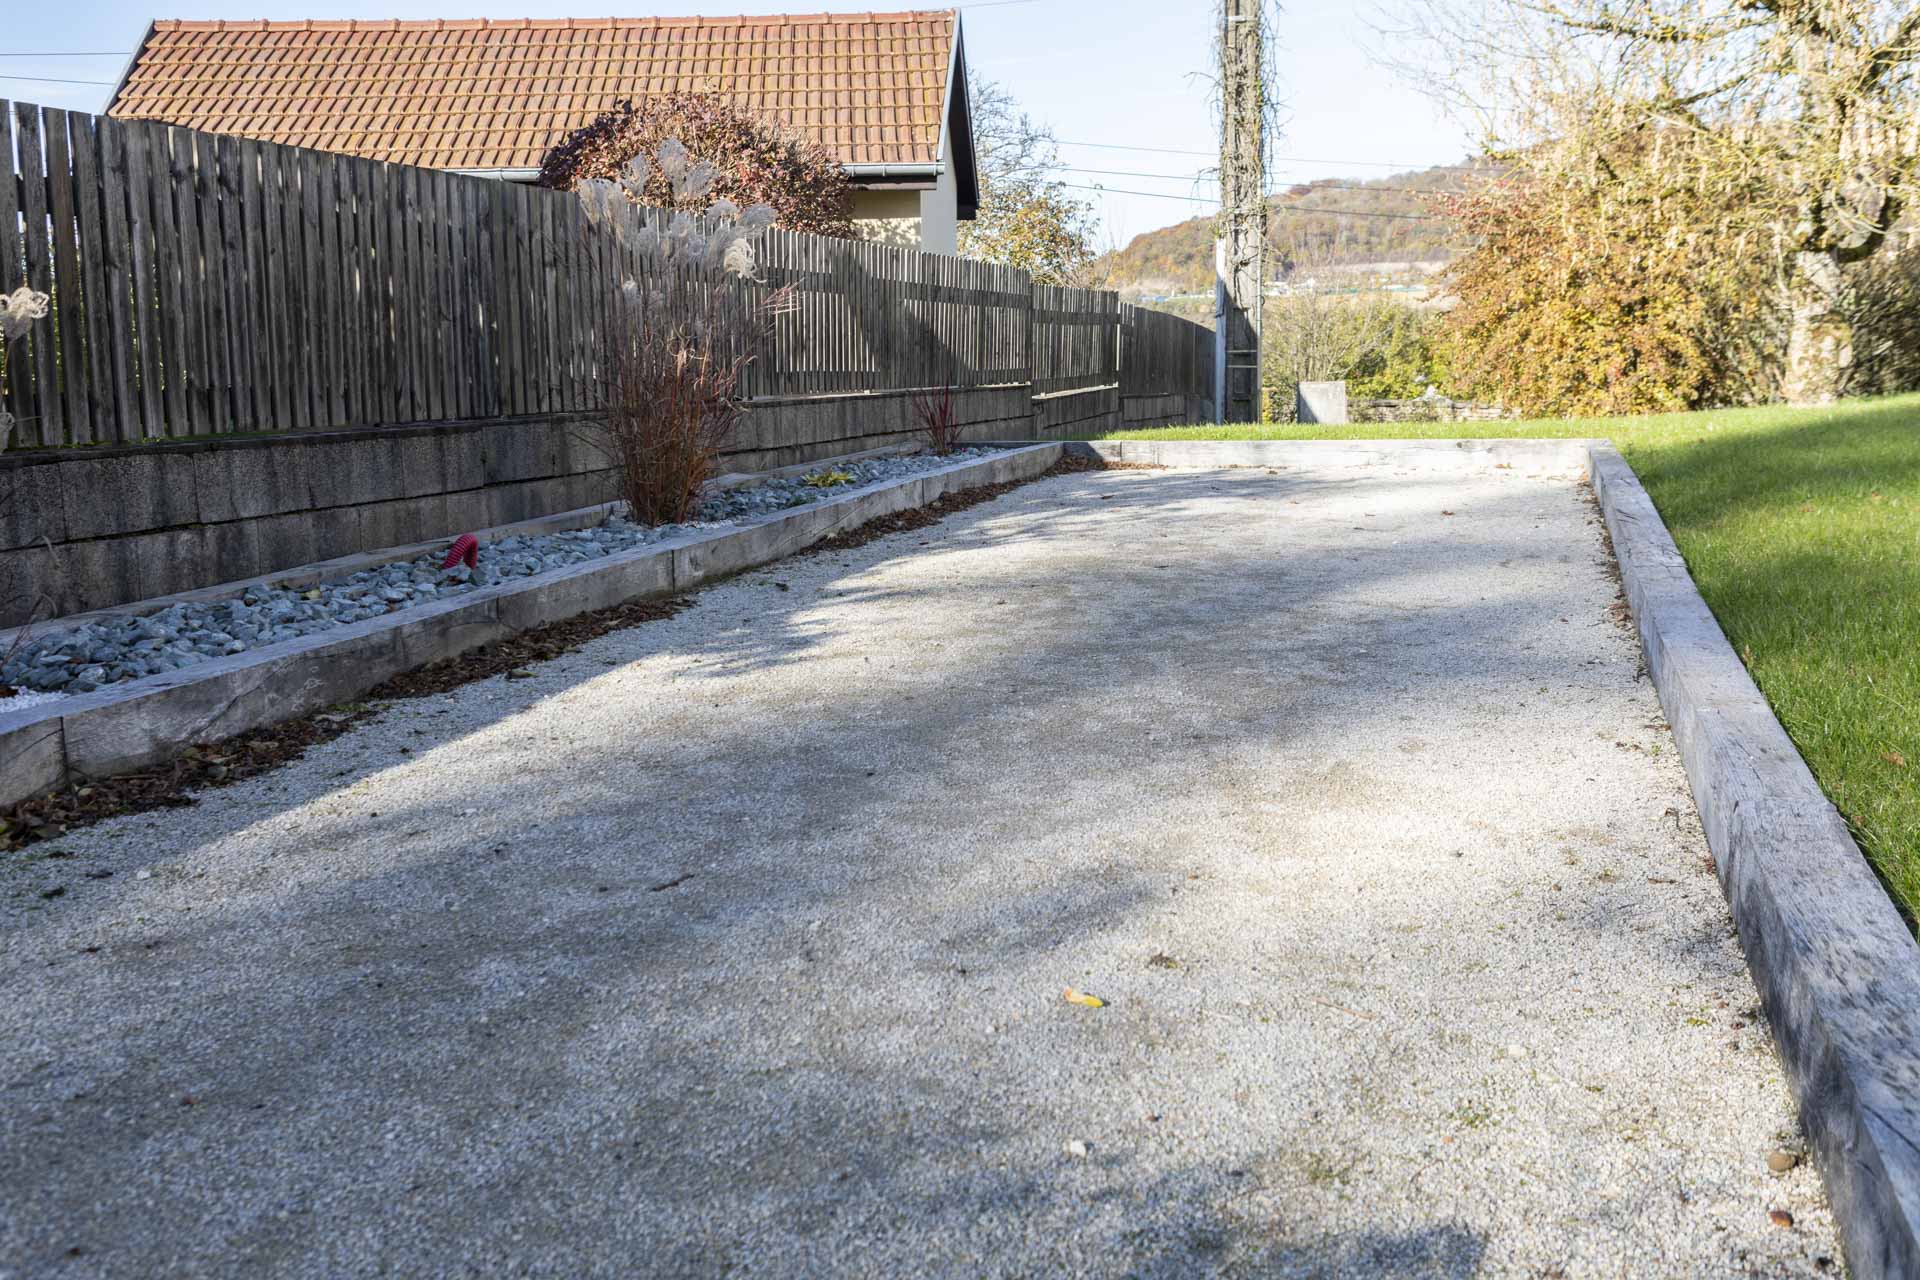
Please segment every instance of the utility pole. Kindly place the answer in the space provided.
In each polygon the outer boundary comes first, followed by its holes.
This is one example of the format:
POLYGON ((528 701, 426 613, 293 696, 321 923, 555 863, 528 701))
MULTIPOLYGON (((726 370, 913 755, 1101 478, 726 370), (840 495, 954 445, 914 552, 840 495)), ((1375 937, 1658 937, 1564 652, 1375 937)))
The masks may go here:
POLYGON ((1262 6, 1267 0, 1220 0, 1221 144, 1219 181, 1221 202, 1216 250, 1215 408, 1221 422, 1255 422, 1260 418, 1260 335, 1264 289, 1263 254, 1267 214, 1264 192, 1263 153, 1264 96, 1262 42, 1262 6))

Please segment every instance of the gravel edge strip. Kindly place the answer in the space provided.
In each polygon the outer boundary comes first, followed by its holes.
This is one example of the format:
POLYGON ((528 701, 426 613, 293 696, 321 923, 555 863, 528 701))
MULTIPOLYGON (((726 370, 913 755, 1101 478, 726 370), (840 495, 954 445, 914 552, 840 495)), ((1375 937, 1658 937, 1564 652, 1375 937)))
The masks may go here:
MULTIPOLYGON (((330 741, 379 713, 374 703, 443 693, 480 680, 516 673, 531 663, 559 657, 605 634, 672 617, 692 603, 693 596, 727 579, 715 578, 687 593, 635 600, 527 631, 503 641, 398 675, 356 701, 187 749, 166 765, 67 787, 0 809, 0 852, 11 852, 114 817, 193 804, 199 793, 231 785, 299 759, 309 747, 330 741)), ((1051 468, 1029 478, 983 485, 948 493, 926 505, 880 516, 793 553, 798 557, 846 550, 895 533, 919 529, 1043 479, 1073 472, 1103 470, 1111 466, 1090 453, 1064 455, 1051 468)))
POLYGON ((1852 1276, 1863 1280, 1920 1275, 1920 950, 1899 913, 1700 596, 1674 541, 1636 474, 1611 444, 1590 442, 1589 470, 1612 540, 1652 678, 1669 719, 1731 910, 1828 1191, 1852 1276))

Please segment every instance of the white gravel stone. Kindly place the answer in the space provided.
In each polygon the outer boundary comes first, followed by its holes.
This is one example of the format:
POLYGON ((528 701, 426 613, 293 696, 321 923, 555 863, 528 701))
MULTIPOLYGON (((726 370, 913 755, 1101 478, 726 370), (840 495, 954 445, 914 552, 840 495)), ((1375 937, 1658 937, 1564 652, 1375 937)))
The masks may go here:
POLYGON ((21 710, 61 700, 69 695, 58 692, 46 692, 31 690, 22 690, 8 697, 0 697, 0 714, 21 710))
POLYGON ((1051 478, 916 532, 739 576, 671 620, 606 636, 517 680, 402 703, 287 767, 174 809, 91 827, 0 880, 0 1256, 22 1274, 345 1274, 1671 1276, 1811 1276, 1838 1253, 1815 1169, 1766 1167, 1797 1126, 1670 742, 1631 636, 1608 614, 1616 592, 1585 497, 1573 480, 1440 462, 1288 471, 1120 472, 1051 478), (1059 999, 1069 984, 1109 1000, 1096 1015, 1059 999))

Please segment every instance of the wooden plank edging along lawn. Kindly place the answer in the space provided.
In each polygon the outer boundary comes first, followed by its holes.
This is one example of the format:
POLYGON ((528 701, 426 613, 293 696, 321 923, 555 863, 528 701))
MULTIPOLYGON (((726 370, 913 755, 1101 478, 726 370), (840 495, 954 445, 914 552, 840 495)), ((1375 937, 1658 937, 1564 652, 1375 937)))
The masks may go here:
POLYGON ((1591 480, 1609 529, 1648 667, 1671 725, 1727 899, 1828 1193, 1855 1280, 1920 1276, 1920 947, 1698 592, 1674 541, 1637 476, 1610 443, 1587 442, 1591 480))

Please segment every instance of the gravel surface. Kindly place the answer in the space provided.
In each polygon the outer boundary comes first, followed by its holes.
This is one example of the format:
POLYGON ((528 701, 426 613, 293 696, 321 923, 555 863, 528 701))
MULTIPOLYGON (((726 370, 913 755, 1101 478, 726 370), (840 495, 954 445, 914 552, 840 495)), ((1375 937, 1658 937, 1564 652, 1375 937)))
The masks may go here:
POLYGON ((1626 629, 1585 493, 1572 479, 1438 459, 1382 467, 1101 473, 1043 480, 930 528, 757 571, 707 591, 676 619, 606 636, 534 672, 400 705, 279 772, 213 793, 195 807, 107 822, 0 871, 0 1275, 919 1275, 1788 1276, 1838 1268, 1832 1225, 1767 1038, 1672 745, 1626 629))
POLYGON ((513 536, 482 544, 474 571, 461 566, 443 572, 439 553, 360 571, 334 582, 296 588, 258 587, 230 599, 172 606, 144 616, 118 615, 65 630, 52 623, 0 667, 0 684, 32 691, 86 693, 107 685, 173 670, 455 596, 504 579, 532 576, 703 529, 716 528, 817 501, 856 487, 988 456, 993 450, 970 447, 940 458, 932 455, 887 456, 827 463, 808 473, 720 492, 703 503, 695 522, 648 527, 617 518, 597 527, 553 534, 513 536))

